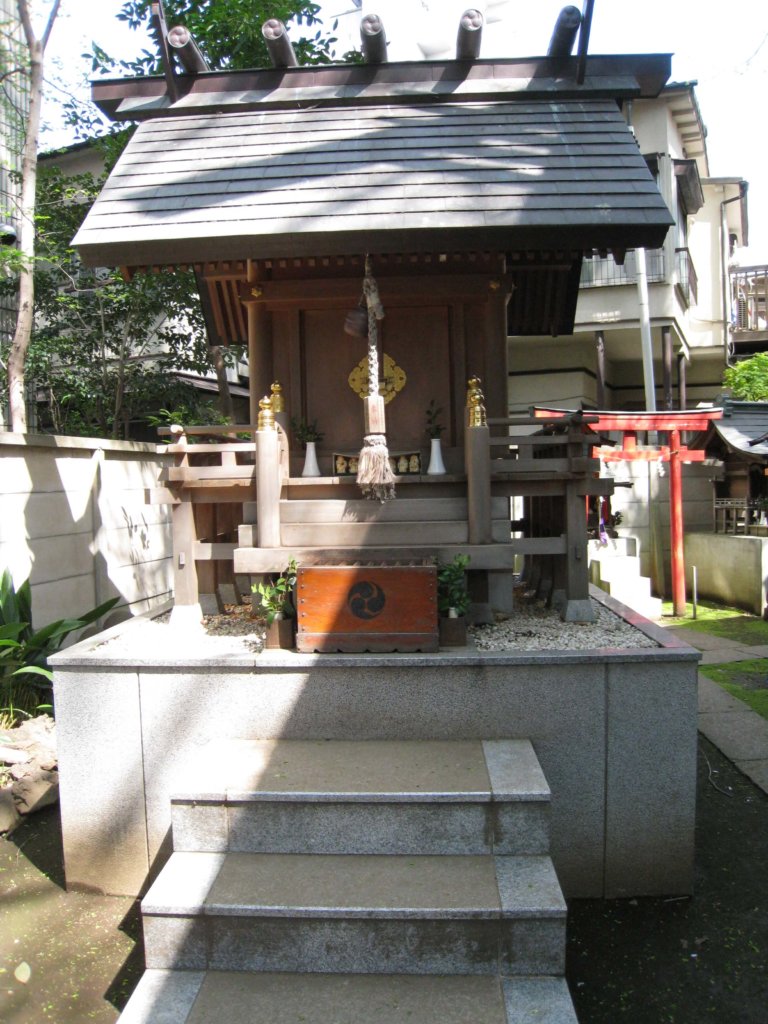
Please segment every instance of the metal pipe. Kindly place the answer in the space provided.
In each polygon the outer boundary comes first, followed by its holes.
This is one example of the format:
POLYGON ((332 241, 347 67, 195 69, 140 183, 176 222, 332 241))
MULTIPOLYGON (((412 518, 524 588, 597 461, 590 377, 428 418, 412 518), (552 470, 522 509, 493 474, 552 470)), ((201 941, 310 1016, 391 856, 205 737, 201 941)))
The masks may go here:
POLYGON ((295 53, 289 39, 285 25, 278 19, 270 19, 262 25, 262 35, 265 41, 273 66, 278 68, 297 67, 298 63, 295 53))
POLYGON ((481 12, 476 9, 467 9, 460 17, 456 46, 456 60, 473 60, 479 58, 484 20, 481 12))
POLYGON ((386 63, 388 59, 387 50, 387 40, 384 25, 379 15, 372 13, 367 15, 361 20, 360 27, 361 42, 363 54, 367 63, 378 64, 386 63))
POLYGON ((646 409, 650 411, 656 411, 656 403, 653 358, 653 347, 650 320, 646 265, 644 248, 635 249, 637 285, 643 369, 646 409))
POLYGON ((731 299, 729 265, 729 235, 725 207, 731 203, 743 200, 749 183, 744 182, 739 184, 739 194, 729 199, 720 202, 720 224, 721 238, 722 280, 721 289, 723 308, 723 343, 726 366, 731 364, 731 353, 729 341, 729 315, 731 299))
POLYGON ((185 71, 191 74, 195 74, 209 71, 210 67, 195 42, 187 26, 178 25, 170 29, 168 33, 168 44, 171 50, 180 61, 185 71))

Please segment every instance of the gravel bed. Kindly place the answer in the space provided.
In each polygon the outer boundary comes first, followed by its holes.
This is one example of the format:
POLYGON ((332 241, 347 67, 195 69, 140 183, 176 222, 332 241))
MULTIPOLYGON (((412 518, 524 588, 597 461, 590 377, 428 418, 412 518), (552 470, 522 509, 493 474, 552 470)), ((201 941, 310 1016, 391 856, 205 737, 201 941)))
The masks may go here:
POLYGON ((471 627, 468 631, 478 649, 483 651, 526 650, 579 650, 608 647, 615 648, 658 648, 658 644, 596 601, 592 602, 597 612, 597 621, 589 624, 564 623, 558 613, 537 603, 521 600, 516 604, 514 615, 492 625, 471 627))
MULTIPOLYGON (((519 600, 512 617, 502 618, 494 625, 470 627, 468 632, 472 642, 480 651, 579 650, 608 647, 615 648, 657 648, 657 643, 596 602, 597 621, 590 624, 563 623, 558 613, 535 602, 519 600)), ((228 654, 259 653, 264 647, 265 622, 251 616, 250 606, 227 605, 225 614, 206 616, 200 631, 184 628, 182 635, 185 654, 217 656, 228 654)), ((154 652, 166 654, 179 634, 169 626, 169 614, 145 620, 100 646, 109 655, 126 654, 138 651, 145 656, 154 652)))

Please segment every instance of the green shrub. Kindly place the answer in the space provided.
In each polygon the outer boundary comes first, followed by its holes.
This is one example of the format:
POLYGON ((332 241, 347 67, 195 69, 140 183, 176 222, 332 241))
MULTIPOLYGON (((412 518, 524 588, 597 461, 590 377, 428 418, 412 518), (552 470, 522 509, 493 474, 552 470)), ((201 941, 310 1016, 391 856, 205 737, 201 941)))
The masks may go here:
POLYGON ((6 568, 0 577, 0 720, 7 726, 22 716, 50 706, 52 675, 48 667, 48 657, 59 650, 70 634, 94 622, 116 605, 119 599, 113 598, 77 618, 57 620, 36 631, 32 626, 31 593, 29 579, 16 588, 10 573, 6 568))

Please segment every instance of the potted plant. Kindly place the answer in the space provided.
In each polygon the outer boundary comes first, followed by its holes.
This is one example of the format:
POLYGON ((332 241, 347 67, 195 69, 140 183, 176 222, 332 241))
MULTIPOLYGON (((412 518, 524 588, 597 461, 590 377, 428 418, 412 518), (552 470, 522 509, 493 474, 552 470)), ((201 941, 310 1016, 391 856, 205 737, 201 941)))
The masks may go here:
POLYGON ((430 439, 430 459, 427 471, 427 475, 442 475, 447 472, 443 461, 441 447, 441 434, 446 428, 438 421, 443 409, 437 406, 434 398, 431 399, 426 411, 426 432, 430 439))
POLYGON ((317 461, 316 444, 323 440, 323 434, 318 428, 316 419, 310 422, 292 416, 291 425, 295 438, 306 448, 305 462, 302 472, 302 476, 320 476, 321 472, 317 461))
POLYGON ((252 585, 253 601, 254 610, 259 610, 264 613, 267 625, 265 644, 266 649, 292 649, 294 645, 294 608, 292 602, 292 597, 296 582, 297 565, 295 559, 291 558, 285 570, 276 579, 266 578, 260 582, 252 585))
POLYGON ((466 646, 466 615, 470 605, 470 599, 467 587, 466 572, 470 560, 469 556, 458 554, 451 562, 438 565, 437 576, 437 596, 439 619, 440 646, 466 646))

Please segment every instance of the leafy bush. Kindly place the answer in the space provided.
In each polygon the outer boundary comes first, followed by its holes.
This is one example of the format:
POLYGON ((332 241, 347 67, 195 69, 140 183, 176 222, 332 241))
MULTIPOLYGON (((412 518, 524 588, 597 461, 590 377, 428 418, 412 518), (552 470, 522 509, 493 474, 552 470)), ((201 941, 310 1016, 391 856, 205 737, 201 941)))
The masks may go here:
POLYGON ((470 601, 465 574, 471 558, 467 555, 456 555, 451 562, 438 565, 437 578, 437 593, 439 613, 443 616, 448 616, 449 609, 453 608, 458 616, 464 616, 469 609, 470 601))
POLYGON ((52 674, 47 665, 48 657, 59 650, 70 634, 94 622, 116 605, 119 599, 113 598, 77 618, 57 620, 36 631, 32 626, 31 595, 29 579, 16 588, 10 573, 6 568, 0 577, 0 717, 8 726, 22 715, 27 715, 49 705, 41 702, 51 695, 52 674))
POLYGON ((261 582, 252 586, 252 592, 259 595, 259 605, 265 612, 267 624, 271 624, 277 617, 290 618, 294 613, 291 598, 296 584, 297 562, 292 558, 289 562, 287 568, 272 582, 261 582))
POLYGON ((738 400, 749 401, 761 401, 768 400, 768 352, 761 352, 749 358, 738 362, 724 371, 723 380, 724 385, 731 391, 734 398, 738 400))

